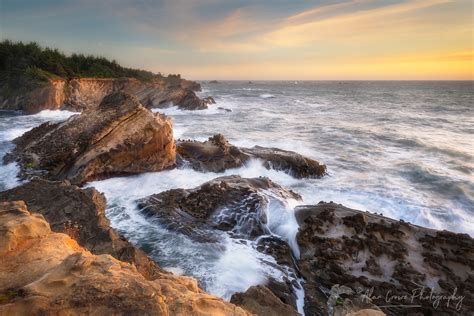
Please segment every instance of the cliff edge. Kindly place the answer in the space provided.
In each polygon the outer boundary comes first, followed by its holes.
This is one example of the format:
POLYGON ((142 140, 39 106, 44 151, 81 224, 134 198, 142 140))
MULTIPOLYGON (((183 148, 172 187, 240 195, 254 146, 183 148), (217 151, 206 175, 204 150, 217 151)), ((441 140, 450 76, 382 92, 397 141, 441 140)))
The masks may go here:
POLYGON ((160 274, 154 281, 146 280, 137 270, 134 265, 122 262, 109 255, 94 255, 80 247, 75 240, 64 234, 52 232, 48 224, 41 215, 29 213, 24 201, 0 202, 0 315, 36 315, 48 313, 57 315, 110 314, 167 315, 250 315, 243 309, 207 294, 200 290, 195 279, 167 274, 160 274))

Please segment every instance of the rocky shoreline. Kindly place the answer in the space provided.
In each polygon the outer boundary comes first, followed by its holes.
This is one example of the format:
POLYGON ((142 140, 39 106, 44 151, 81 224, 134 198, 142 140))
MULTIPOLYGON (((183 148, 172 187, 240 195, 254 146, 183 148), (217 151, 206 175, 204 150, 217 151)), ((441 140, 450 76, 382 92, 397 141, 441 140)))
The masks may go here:
MULTIPOLYGON (((176 189, 154 194, 134 202, 141 213, 158 225, 183 235, 198 243, 219 243, 223 233, 235 239, 255 243, 257 250, 273 257, 282 276, 232 296, 230 303, 204 293, 193 278, 175 276, 164 271, 141 250, 135 247, 112 229, 105 215, 106 199, 96 189, 79 187, 93 180, 187 166, 201 172, 221 172, 244 165, 253 159, 259 160, 265 168, 283 171, 296 178, 320 178, 326 175, 326 166, 317 161, 294 152, 262 147, 240 148, 232 145, 220 133, 203 142, 174 139, 171 118, 153 113, 148 108, 159 106, 181 93, 141 88, 129 95, 132 83, 127 83, 116 91, 107 85, 95 94, 68 95, 66 106, 83 111, 62 123, 41 125, 14 140, 15 148, 5 157, 4 162, 17 162, 21 170, 19 176, 29 182, 0 193, 0 248, 2 261, 0 265, 0 313, 67 314, 96 313, 100 314, 199 315, 297 315, 297 292, 304 290, 304 315, 468 315, 474 308, 474 240, 467 235, 429 229, 331 203, 295 207, 294 211, 299 228, 294 237, 273 232, 266 209, 273 195, 301 201, 298 194, 266 178, 219 177, 192 189, 176 189)), ((173 78, 178 84, 166 83, 180 91, 198 89, 189 82, 173 78)), ((182 103, 189 109, 202 108, 201 100, 182 103)), ((30 112, 43 109, 40 105, 30 112)))
POLYGON ((104 97, 112 93, 121 91, 134 96, 147 108, 163 108, 173 105, 185 110, 200 110, 208 108, 209 104, 215 104, 213 97, 199 98, 195 92, 201 90, 201 85, 195 82, 183 79, 178 75, 170 75, 166 77, 156 75, 151 81, 143 81, 133 78, 82 78, 60 79, 51 79, 44 85, 25 94, 13 96, 0 96, 0 109, 23 111, 29 114, 33 114, 45 110, 54 110, 58 109, 76 111, 82 111, 97 106, 104 97))

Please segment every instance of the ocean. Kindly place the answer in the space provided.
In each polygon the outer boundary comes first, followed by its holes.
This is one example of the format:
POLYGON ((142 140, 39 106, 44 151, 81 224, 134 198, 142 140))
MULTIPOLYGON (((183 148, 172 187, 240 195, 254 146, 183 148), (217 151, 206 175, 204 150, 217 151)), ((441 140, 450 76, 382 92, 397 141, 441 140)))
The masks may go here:
MULTIPOLYGON (((203 111, 183 111, 173 108, 155 110, 173 117, 175 138, 204 140, 217 133, 222 133, 234 145, 250 147, 256 145, 292 150, 327 164, 328 175, 320 179, 296 179, 284 173, 265 169, 259 161, 252 161, 244 167, 227 171, 223 174, 197 172, 186 168, 126 177, 121 177, 88 183, 105 194, 108 200, 107 215, 113 226, 132 242, 146 250, 163 267, 176 273, 195 276, 206 290, 227 299, 235 292, 244 291, 251 285, 262 283, 269 275, 282 279, 281 271, 273 268, 274 259, 258 252, 251 241, 237 241, 224 234, 221 245, 195 243, 183 236, 167 231, 139 214, 133 200, 173 188, 192 188, 221 175, 238 174, 245 177, 267 176, 276 182, 301 194, 304 201, 278 201, 270 204, 267 211, 272 232, 287 240, 297 254, 294 238, 298 228, 292 210, 298 204, 315 204, 321 201, 333 201, 349 207, 378 213, 426 227, 449 230, 474 236, 474 82, 412 81, 253 81, 225 81, 216 84, 202 83, 203 89, 201 96, 213 96, 218 103, 203 111)), ((27 116, 10 112, 0 112, 0 157, 13 147, 11 141, 29 129, 49 120, 60 121, 75 113, 64 111, 44 111, 38 114, 27 116)), ((14 164, 0 166, 0 191, 20 184, 16 176, 18 169, 14 164)))

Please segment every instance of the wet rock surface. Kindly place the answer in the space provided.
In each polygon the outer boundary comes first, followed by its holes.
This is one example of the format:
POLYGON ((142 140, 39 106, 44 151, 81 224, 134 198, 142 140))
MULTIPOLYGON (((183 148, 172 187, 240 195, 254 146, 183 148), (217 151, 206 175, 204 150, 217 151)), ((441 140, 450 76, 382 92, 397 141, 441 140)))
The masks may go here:
POLYGON ((67 235, 52 232, 48 224, 41 215, 30 213, 23 201, 0 202, 0 315, 116 315, 120 314, 159 315, 249 315, 248 311, 202 292, 193 278, 175 276, 168 274, 161 274, 152 281, 144 278, 134 266, 120 261, 108 255, 94 255, 81 247, 67 235))
POLYGON ((265 209, 269 200, 260 191, 265 190, 271 190, 282 197, 300 199, 299 195, 276 184, 267 178, 260 178, 246 179, 239 176, 227 176, 214 179, 196 188, 188 190, 182 189, 176 189, 167 191, 138 200, 137 204, 143 214, 156 220, 163 226, 171 230, 180 232, 199 242, 217 242, 219 238, 214 232, 215 230, 228 232, 236 238, 246 238, 252 240, 259 236, 267 234, 265 209))
POLYGON ((251 286, 245 293, 237 293, 232 296, 230 302, 234 304, 242 307, 253 314, 260 315, 290 316, 299 315, 292 306, 284 303, 277 297, 265 285, 251 286))
POLYGON ((297 178, 317 178, 326 175, 326 166, 312 159, 291 151, 287 151, 276 148, 269 148, 257 146, 250 148, 241 148, 231 145, 221 133, 209 138, 206 142, 178 140, 177 142, 178 162, 189 166, 198 171, 222 172, 230 168, 241 167, 252 158, 262 160, 263 164, 267 169, 282 170, 297 178))
POLYGON ((346 286, 348 291, 334 299, 333 313, 338 307, 337 301, 342 306, 345 299, 375 304, 389 315, 451 315, 455 314, 466 315, 474 309, 473 283, 474 285, 474 240, 467 235, 429 229, 394 220, 378 215, 350 209, 338 204, 322 202, 314 206, 301 206, 296 208, 296 216, 300 227, 297 239, 301 253, 299 268, 305 280, 305 311, 307 315, 323 315, 331 311, 331 304, 327 304, 329 295, 333 286, 346 286), (388 305, 417 305, 418 307, 384 307, 388 305))
MULTIPOLYGON (((256 178, 248 179, 237 176, 226 176, 214 179, 196 188, 187 190, 181 189, 170 190, 141 199, 137 201, 140 212, 160 226, 185 235, 197 242, 206 243, 220 243, 223 239, 223 233, 227 233, 232 238, 254 244, 255 249, 274 258, 276 262, 265 262, 270 266, 281 272, 282 278, 278 279, 269 276, 265 286, 280 303, 296 310, 296 296, 295 289, 300 287, 296 281, 298 274, 292 251, 287 242, 272 233, 267 225, 267 208, 271 199, 275 196, 284 200, 288 199, 301 200, 299 195, 276 184, 267 178, 256 178)), ((256 306, 256 302, 248 304, 256 306)))
POLYGON ((117 175, 132 174, 150 171, 157 171, 172 167, 175 163, 175 145, 173 136, 171 119, 162 115, 153 113, 141 105, 135 97, 120 92, 106 96, 98 107, 87 109, 79 115, 75 115, 63 123, 52 124, 46 123, 35 128, 13 141, 16 145, 15 149, 5 157, 4 162, 16 161, 20 164, 23 178, 37 175, 52 180, 58 180, 67 179, 76 184, 82 184, 88 181, 117 175))
POLYGON ((194 91, 188 88, 170 86, 166 86, 161 90, 153 90, 143 95, 138 95, 139 98, 144 105, 150 108, 165 108, 171 106, 176 106, 180 109, 185 110, 202 110, 207 109, 209 105, 216 103, 213 97, 199 98, 194 91))
POLYGON ((52 231, 67 234, 80 245, 94 254, 108 254, 121 261, 133 263, 141 274, 148 279, 152 279, 164 271, 142 251, 129 243, 113 229, 105 215, 106 201, 104 196, 93 188, 82 189, 65 181, 57 182, 35 179, 28 183, 7 191, 0 192, 0 201, 10 201, 21 200, 25 202, 30 212, 41 214, 50 224, 52 231))

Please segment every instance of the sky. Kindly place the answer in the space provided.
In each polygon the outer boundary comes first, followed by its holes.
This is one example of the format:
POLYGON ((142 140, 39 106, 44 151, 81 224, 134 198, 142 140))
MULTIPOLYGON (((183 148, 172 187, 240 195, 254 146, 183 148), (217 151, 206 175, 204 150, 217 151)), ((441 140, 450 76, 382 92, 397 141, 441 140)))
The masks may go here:
POLYGON ((473 58, 474 26, 473 2, 469 0, 314 0, 80 0, 0 0, 0 38, 6 39, 37 42, 44 46, 55 47, 68 54, 74 52, 100 55, 114 59, 126 66, 164 73, 179 73, 188 79, 300 80, 472 80, 474 68, 473 58))

